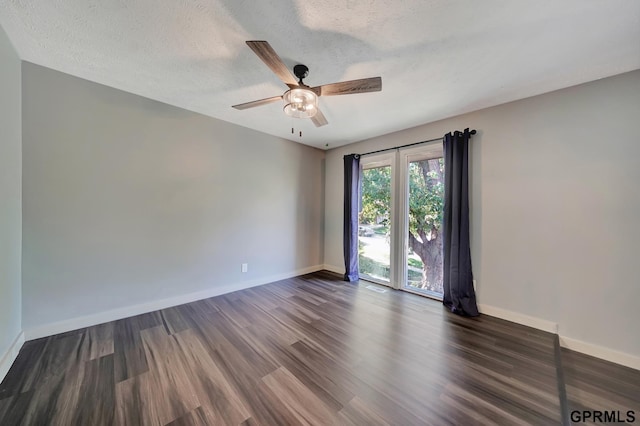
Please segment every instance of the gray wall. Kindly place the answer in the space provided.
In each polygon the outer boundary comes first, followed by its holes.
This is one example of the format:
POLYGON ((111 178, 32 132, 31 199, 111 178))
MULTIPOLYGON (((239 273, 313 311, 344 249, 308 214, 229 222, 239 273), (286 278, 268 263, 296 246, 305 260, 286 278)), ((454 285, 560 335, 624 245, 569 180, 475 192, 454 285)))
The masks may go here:
POLYGON ((329 151, 326 158, 325 263, 343 271, 342 240, 343 154, 359 153, 438 137, 451 130, 471 127, 480 131, 471 142, 472 230, 472 256, 480 303, 559 324, 560 335, 640 357, 639 323, 640 281, 637 270, 640 236, 640 181, 638 123, 640 116, 640 70, 618 76, 511 103, 365 141, 354 145, 329 151))
POLYGON ((21 125, 21 66, 20 61, 3 29, 0 26, 0 226, 0 362, 21 330, 21 272, 22 208, 21 204, 22 190, 21 184, 22 174, 21 125))
POLYGON ((83 316, 295 271, 322 264, 322 242, 323 152, 77 78, 28 63, 23 63, 24 145, 23 207, 24 211, 23 318, 25 330, 83 316), (249 273, 241 274, 242 262, 249 263, 249 273))

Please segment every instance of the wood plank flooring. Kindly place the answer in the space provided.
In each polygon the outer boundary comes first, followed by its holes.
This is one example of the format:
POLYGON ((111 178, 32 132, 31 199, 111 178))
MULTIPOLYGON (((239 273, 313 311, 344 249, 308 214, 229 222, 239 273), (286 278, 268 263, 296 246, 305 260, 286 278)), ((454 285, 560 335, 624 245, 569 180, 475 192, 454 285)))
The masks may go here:
POLYGON ((631 423, 640 423, 640 371, 609 362, 563 348, 561 354, 565 380, 569 411, 573 413, 573 421, 577 420, 580 415, 580 424, 611 424, 615 422, 604 421, 606 411, 608 416, 617 416, 617 419, 631 423), (601 412, 600 422, 593 418, 596 412, 601 412), (588 412, 591 417, 585 420, 583 412, 588 412), (629 411, 633 412, 632 417, 627 416, 629 411))
MULTIPOLYGON (((347 283, 330 273, 320 272, 26 343, 0 388, 0 425, 14 425, 334 425, 561 424, 552 335, 487 316, 465 319, 449 313, 437 302, 411 294, 389 290, 381 294, 365 288, 368 283, 347 283)), ((621 391, 633 392, 638 388, 631 384, 621 391)), ((638 401, 628 396, 629 405, 638 401)), ((607 398, 598 392, 593 398, 607 398)))

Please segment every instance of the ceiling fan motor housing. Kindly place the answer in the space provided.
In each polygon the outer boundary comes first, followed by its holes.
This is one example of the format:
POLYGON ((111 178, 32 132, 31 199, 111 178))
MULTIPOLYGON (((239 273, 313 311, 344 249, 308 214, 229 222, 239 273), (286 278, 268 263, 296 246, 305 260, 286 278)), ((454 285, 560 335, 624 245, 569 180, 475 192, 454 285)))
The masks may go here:
POLYGON ((302 80, 308 76, 309 72, 309 71, 308 67, 302 64, 299 64, 294 66, 293 71, 294 71, 294 75, 299 79, 300 83, 302 83, 302 80))

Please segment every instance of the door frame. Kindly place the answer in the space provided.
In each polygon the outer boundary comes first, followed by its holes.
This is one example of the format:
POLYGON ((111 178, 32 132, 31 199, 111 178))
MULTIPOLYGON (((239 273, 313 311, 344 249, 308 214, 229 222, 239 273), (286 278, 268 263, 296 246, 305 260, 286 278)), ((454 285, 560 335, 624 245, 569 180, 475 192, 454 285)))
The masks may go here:
POLYGON ((388 282, 367 276, 361 276, 361 279, 383 285, 398 289, 397 273, 395 265, 397 261, 397 242, 395 236, 397 232, 396 215, 396 198, 397 194, 396 185, 396 165, 397 161, 395 151, 365 156, 360 158, 360 167, 361 171, 372 168, 389 166, 391 179, 390 184, 390 208, 389 215, 390 237, 390 280, 388 282))
POLYGON ((409 164, 414 161, 418 161, 443 157, 443 146, 441 141, 434 141, 420 146, 403 149, 398 152, 398 160, 399 164, 398 171, 399 198, 398 209, 398 228, 401 232, 396 232, 398 239, 396 256, 398 257, 397 262, 397 288, 406 291, 419 294, 428 297, 435 298, 428 294, 413 289, 408 286, 408 268, 407 264, 408 260, 409 234, 409 164))

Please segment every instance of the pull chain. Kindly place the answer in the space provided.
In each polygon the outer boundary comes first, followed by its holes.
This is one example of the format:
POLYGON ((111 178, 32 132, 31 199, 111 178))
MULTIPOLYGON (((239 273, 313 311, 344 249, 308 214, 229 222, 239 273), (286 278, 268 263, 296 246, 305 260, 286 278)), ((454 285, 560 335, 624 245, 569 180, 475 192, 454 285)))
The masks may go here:
MULTIPOLYGON (((293 118, 292 117, 292 122, 291 133, 294 134, 295 134, 294 126, 293 122, 293 118)), ((299 136, 301 139, 302 135, 302 131, 299 131, 299 136)))

